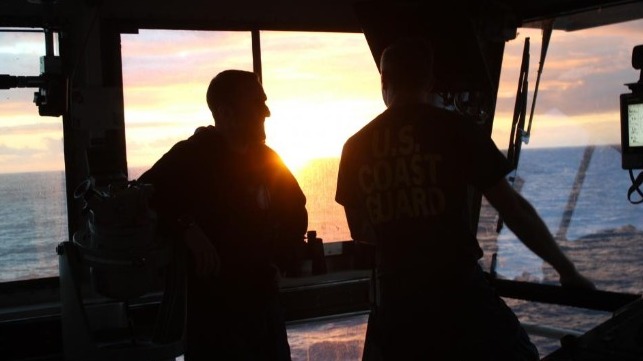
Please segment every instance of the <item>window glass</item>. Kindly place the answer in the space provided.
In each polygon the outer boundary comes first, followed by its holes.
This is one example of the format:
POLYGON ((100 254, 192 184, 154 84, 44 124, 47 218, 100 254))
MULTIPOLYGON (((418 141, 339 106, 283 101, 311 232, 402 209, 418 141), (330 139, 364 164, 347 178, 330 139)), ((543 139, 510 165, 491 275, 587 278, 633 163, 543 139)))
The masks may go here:
POLYGON ((261 32, 264 82, 273 114, 267 123, 268 142, 283 158, 295 174, 307 198, 307 207, 309 214, 309 229, 317 231, 318 236, 326 242, 351 240, 350 234, 342 207, 334 201, 339 160, 344 142, 354 133, 384 110, 377 67, 363 34, 261 32))
MULTIPOLYGON (((598 289, 618 292, 639 293, 643 287, 643 278, 637 277, 643 270, 643 232, 642 228, 643 208, 628 201, 626 192, 631 184, 628 171, 621 169, 619 94, 630 92, 624 84, 638 81, 640 75, 631 65, 632 48, 639 44, 643 21, 638 21, 573 32, 553 31, 539 86, 530 137, 523 145, 517 171, 510 175, 516 178, 514 185, 535 207, 562 248, 576 264, 577 268, 595 282, 598 289)), ((485 252, 484 265, 488 271, 492 253, 497 253, 497 273, 501 278, 542 283, 558 284, 558 275, 553 269, 525 247, 506 226, 496 234, 497 217, 484 201, 478 235, 485 252)), ((500 149, 507 150, 520 68, 520 64, 525 38, 529 37, 531 62, 528 76, 530 87, 527 114, 528 118, 534 92, 541 47, 541 30, 519 29, 519 36, 506 44, 493 133, 494 140, 500 149)), ((585 332, 610 314, 550 305, 541 305, 515 300, 508 300, 523 322, 585 332)), ((539 343, 541 352, 560 346, 557 339, 539 343)))
MULTIPOLYGON (((383 110, 377 69, 363 34, 349 34, 261 32, 263 82, 272 116, 266 120, 267 144, 279 153, 298 179, 307 197, 309 216, 309 229, 317 231, 319 237, 327 241, 350 240, 350 235, 342 208, 334 202, 334 196, 339 158, 344 140, 383 110)), ((252 70, 251 37, 249 32, 150 31, 134 35, 122 34, 123 69, 128 162, 130 169, 130 178, 135 178, 162 156, 173 144, 191 135, 197 126, 212 124, 212 118, 205 101, 205 95, 210 79, 220 71, 231 68, 252 70)))
MULTIPOLYGON (((57 244, 68 239, 66 200, 65 192, 62 117, 41 117, 38 113, 38 107, 33 103, 35 88, 0 89, 0 186, 0 274, 0 282, 55 276, 58 271, 58 261, 55 250, 57 244)), ((0 29, 0 61, 3 75, 20 76, 40 76, 40 57, 45 55, 45 42, 43 32, 14 29, 0 29)))
MULTIPOLYGON (((377 69, 363 34, 328 34, 261 32, 263 82, 272 116, 266 120, 267 144, 278 152, 295 175, 307 196, 309 216, 309 229, 315 230, 324 241, 350 240, 350 235, 342 208, 333 201, 339 160, 344 140, 383 110, 377 69)), ((175 143, 190 136, 196 127, 214 123, 205 101, 205 95, 210 79, 220 71, 231 68, 252 70, 251 33, 164 31, 154 30, 122 35, 122 47, 127 153, 130 179, 134 179, 147 169, 175 143)), ((334 355, 347 347, 351 348, 342 359, 358 358, 361 353, 367 317, 361 315, 330 321, 289 325, 288 332, 294 359, 301 359, 311 352, 321 355, 334 355), (327 332, 330 326, 336 331, 327 332)))
POLYGON ((236 69, 252 71, 251 37, 249 32, 217 32, 195 31, 141 30, 139 34, 121 34, 124 91, 127 155, 130 179, 134 179, 147 169, 177 142, 189 137, 200 126, 214 124, 206 102, 206 91, 212 77, 224 69, 236 69))

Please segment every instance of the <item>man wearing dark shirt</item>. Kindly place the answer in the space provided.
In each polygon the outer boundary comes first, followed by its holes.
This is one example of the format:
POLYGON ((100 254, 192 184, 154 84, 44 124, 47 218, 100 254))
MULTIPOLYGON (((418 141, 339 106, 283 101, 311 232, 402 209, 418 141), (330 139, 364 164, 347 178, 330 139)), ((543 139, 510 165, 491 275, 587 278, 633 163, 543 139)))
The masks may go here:
POLYGON ((296 257, 302 247, 307 225, 306 199, 296 180, 277 154, 265 144, 264 120, 270 115, 263 89, 254 73, 228 69, 213 78, 207 91, 207 102, 215 121, 215 126, 199 127, 191 137, 176 144, 159 160, 139 178, 140 182, 153 184, 154 190, 151 205, 159 215, 161 230, 174 236, 188 251, 188 285, 185 360, 291 360, 285 326, 278 298, 278 276, 297 269, 296 257))
POLYGON ((467 204, 468 186, 480 190, 501 215, 510 229, 532 250, 558 270, 562 286, 593 288, 593 284, 577 272, 573 264, 561 251, 533 207, 508 185, 504 177, 512 168, 489 137, 483 134, 472 122, 453 112, 432 106, 432 48, 422 40, 404 39, 385 49, 380 62, 382 93, 387 109, 349 139, 344 146, 339 170, 336 201, 344 206, 352 238, 375 247, 375 301, 370 315, 363 360, 538 360, 538 353, 513 313, 489 286, 478 264, 482 252, 467 220, 467 204))

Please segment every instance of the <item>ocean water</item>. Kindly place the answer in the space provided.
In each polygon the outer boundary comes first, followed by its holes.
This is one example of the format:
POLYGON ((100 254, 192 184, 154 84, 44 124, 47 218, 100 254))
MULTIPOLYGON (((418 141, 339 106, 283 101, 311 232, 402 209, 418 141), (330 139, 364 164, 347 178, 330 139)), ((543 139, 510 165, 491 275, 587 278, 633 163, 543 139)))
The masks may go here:
MULTIPOLYGON (((538 211, 552 232, 559 235, 561 248, 571 257, 580 271, 593 279, 599 289, 620 292, 643 293, 643 204, 633 205, 627 201, 627 190, 631 183, 628 173, 620 168, 620 154, 615 146, 599 146, 588 157, 587 148, 523 149, 516 186, 538 211), (582 180, 577 175, 584 156, 590 158, 582 180), (570 215, 569 222, 564 222, 565 214, 570 215)), ((0 282, 57 275, 58 263, 55 246, 68 238, 66 219, 65 183, 63 171, 38 173, 0 174, 0 282)), ((294 360, 359 360, 365 331, 366 316, 359 315, 341 319, 294 324, 288 328, 294 360)), ((498 254, 497 274, 504 278, 549 283, 557 283, 556 272, 526 249, 505 226, 500 233, 496 232, 497 214, 483 201, 478 237, 485 252, 482 265, 488 269, 492 253, 498 254)), ((310 222, 309 229, 316 231, 325 242, 348 240, 350 236, 342 208, 334 202, 338 158, 317 159, 295 174, 307 196, 310 222)), ((506 300, 522 321, 585 332, 609 317, 606 313, 512 300, 506 300)), ((538 338, 533 339, 543 355, 559 346, 557 340, 538 338)), ((130 180, 138 177, 144 169, 131 169, 130 180)))
POLYGON ((67 217, 64 172, 44 172, 9 174, 0 174, 0 282, 51 276, 56 275, 58 271, 58 261, 55 249, 58 244, 68 239, 67 217))

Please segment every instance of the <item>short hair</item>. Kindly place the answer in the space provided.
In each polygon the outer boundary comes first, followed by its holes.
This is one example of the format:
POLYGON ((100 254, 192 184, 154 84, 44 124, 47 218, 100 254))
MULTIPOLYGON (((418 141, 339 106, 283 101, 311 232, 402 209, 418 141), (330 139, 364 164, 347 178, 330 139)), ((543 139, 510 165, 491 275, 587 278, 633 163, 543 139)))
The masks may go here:
POLYGON ((384 79, 394 87, 398 87, 406 89, 420 89, 428 87, 433 83, 433 49, 430 43, 426 39, 420 38, 401 38, 386 47, 381 56, 380 61, 380 70, 384 79))
POLYGON ((214 108, 222 104, 229 104, 234 100, 241 97, 243 92, 247 91, 249 85, 254 85, 259 84, 258 78, 256 74, 252 72, 232 69, 223 71, 216 75, 210 82, 206 95, 206 99, 208 106, 211 111, 214 111, 214 108))

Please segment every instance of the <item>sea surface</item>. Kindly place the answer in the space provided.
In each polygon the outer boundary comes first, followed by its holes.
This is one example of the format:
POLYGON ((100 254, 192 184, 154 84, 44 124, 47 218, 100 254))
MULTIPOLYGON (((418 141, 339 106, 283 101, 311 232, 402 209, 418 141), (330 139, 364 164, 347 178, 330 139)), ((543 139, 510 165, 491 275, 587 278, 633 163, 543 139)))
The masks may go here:
MULTIPOLYGON (((631 184, 628 171, 621 169, 618 146, 600 146, 591 149, 583 147, 536 149, 523 149, 514 185, 530 201, 559 240, 561 247, 576 264, 579 270, 595 281, 599 289, 618 292, 643 293, 643 204, 633 205, 627 199, 627 190, 631 184)), ((57 275, 58 260, 55 251, 56 246, 69 238, 66 220, 65 174, 61 171, 9 174, 0 174, 0 282, 5 282, 57 275)), ((360 360, 365 330, 366 315, 353 315, 345 318, 293 324, 288 327, 294 360, 360 360)), ((525 248, 505 226, 497 233, 498 217, 483 199, 478 236, 485 254, 481 263, 488 270, 492 253, 497 253, 497 274, 503 278, 555 284, 558 280, 555 271, 525 248)), ((310 223, 309 230, 314 230, 326 242, 349 240, 350 236, 342 208, 334 202, 338 158, 316 159, 295 174, 307 196, 310 223)), ((608 313, 512 300, 506 300, 523 322, 584 332, 610 317, 608 313)), ((532 336, 543 355, 559 347, 559 340, 532 336)), ((130 169, 130 180, 138 177, 144 169, 130 169)))

